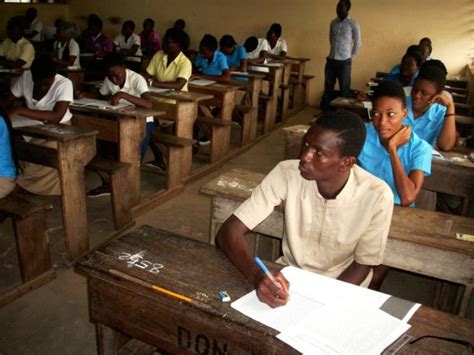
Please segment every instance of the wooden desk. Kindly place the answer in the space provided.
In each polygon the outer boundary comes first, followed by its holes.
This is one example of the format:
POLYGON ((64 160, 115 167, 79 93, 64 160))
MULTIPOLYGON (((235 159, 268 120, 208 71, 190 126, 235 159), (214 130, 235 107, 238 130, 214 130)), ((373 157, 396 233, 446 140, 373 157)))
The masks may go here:
POLYGON ((289 116, 290 94, 290 90, 289 86, 290 78, 292 70, 292 66, 294 62, 290 60, 281 60, 283 61, 272 60, 272 62, 279 63, 283 64, 283 71, 282 82, 280 87, 281 107, 281 116, 282 122, 286 122, 289 116))
MULTIPOLYGON (((203 104, 219 107, 220 109, 220 114, 218 118, 223 121, 230 122, 232 121, 232 115, 235 105, 235 99, 236 91, 241 87, 234 85, 220 83, 204 86, 193 85, 191 81, 188 85, 189 91, 204 94, 208 94, 213 96, 213 99, 205 100, 203 104)), ((213 135, 210 150, 210 163, 213 164, 222 160, 230 151, 230 145, 231 129, 230 124, 226 126, 218 127, 213 128, 213 135)), ((208 118, 213 118, 212 116, 208 118)))
MULTIPOLYGON (((200 102, 213 99, 213 95, 205 93, 191 92, 165 92, 159 93, 155 92, 151 92, 152 97, 159 99, 174 100, 175 103, 165 102, 158 100, 154 100, 154 108, 165 112, 165 115, 161 116, 160 119, 171 121, 175 123, 175 133, 177 137, 189 139, 193 139, 193 127, 198 115, 198 105, 200 102)), ((179 176, 174 176, 181 183, 182 179, 191 174, 192 160, 192 146, 183 148, 179 163, 181 167, 179 176)), ((177 180, 170 185, 178 184, 177 180)))
POLYGON ((16 128, 15 132, 34 137, 57 142, 57 150, 51 148, 43 147, 20 141, 15 142, 15 147, 20 160, 26 161, 58 169, 61 184, 62 196, 62 210, 65 240, 68 257, 71 261, 88 251, 89 244, 87 226, 85 179, 84 171, 85 167, 96 154, 95 138, 98 131, 94 129, 55 124, 46 124, 37 126, 16 128))
POLYGON ((330 102, 330 106, 337 109, 341 109, 349 111, 358 114, 365 122, 369 121, 368 110, 364 107, 362 102, 351 98, 337 97, 330 102))
MULTIPOLYGON (((150 345, 147 350, 157 348, 162 352, 172 353, 227 354, 297 354, 296 351, 275 337, 276 331, 248 318, 232 308, 229 303, 222 303, 218 297, 218 291, 227 290, 234 301, 250 291, 251 287, 243 277, 220 252, 210 245, 144 225, 81 259, 75 266, 88 277, 88 286, 90 318, 96 324, 98 354, 117 354, 125 346, 138 340, 150 345), (143 282, 159 286, 192 298, 191 304, 149 289, 143 282)), ((409 322, 412 326, 408 332, 411 336, 436 335, 474 341, 474 323, 470 321, 422 306, 409 322)), ((441 350, 449 350, 450 343, 440 343, 441 350)))
POLYGON ((152 109, 138 108, 119 110, 104 110, 95 108, 76 106, 73 104, 69 107, 74 116, 72 120, 74 125, 90 128, 97 129, 98 131, 97 139, 115 143, 118 145, 118 161, 125 163, 129 163, 131 166, 127 173, 127 178, 129 189, 131 203, 132 207, 138 205, 140 198, 140 146, 145 135, 146 117, 163 115, 162 111, 152 109))
POLYGON ((82 84, 84 81, 85 70, 80 68, 74 69, 73 69, 62 68, 58 70, 58 73, 66 77, 72 81, 74 85, 75 88, 80 89, 82 84))
POLYGON ((292 71, 296 72, 297 76, 297 81, 295 89, 292 110, 300 110, 305 104, 305 99, 306 91, 303 85, 305 72, 305 67, 306 63, 310 61, 310 58, 305 58, 287 57, 287 60, 293 60, 292 71))
MULTIPOLYGON (((474 219, 411 208, 395 206, 394 213, 385 252, 384 264, 392 267, 433 277, 443 280, 459 283, 466 286, 460 309, 460 314, 464 314, 474 285, 474 243, 456 239, 456 232, 474 234, 474 219), (447 220, 451 220, 453 224, 449 233, 443 233, 447 220)), ((209 242, 214 245, 214 239, 220 226, 244 200, 248 198, 264 177, 264 175, 240 169, 235 169, 212 180, 201 188, 201 192, 212 197, 210 238, 209 242)), ((273 260, 280 256, 280 241, 284 234, 284 218, 282 209, 276 209, 269 217, 255 228, 255 232, 272 238, 253 237, 251 247, 256 255, 262 252, 261 256, 273 260)))

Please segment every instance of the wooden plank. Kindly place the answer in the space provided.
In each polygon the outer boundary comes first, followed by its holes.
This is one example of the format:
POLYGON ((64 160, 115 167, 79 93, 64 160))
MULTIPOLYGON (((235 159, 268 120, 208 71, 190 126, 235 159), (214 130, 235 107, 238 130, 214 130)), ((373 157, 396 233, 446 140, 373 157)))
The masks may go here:
POLYGON ((113 120, 109 120, 91 116, 77 114, 72 117, 72 125, 91 129, 95 129, 97 133, 97 139, 109 142, 117 143, 119 138, 118 127, 117 122, 113 120))
POLYGON ((48 123, 42 125, 30 126, 18 127, 14 129, 14 131, 28 136, 56 141, 65 141, 72 140, 83 137, 94 136, 98 133, 96 129, 91 129, 88 127, 78 127, 69 125, 59 124, 54 124, 48 123))
POLYGON ((45 211, 51 210, 53 208, 51 204, 28 199, 15 193, 12 193, 7 196, 1 199, 0 200, 0 210, 4 215, 17 218, 24 219, 31 215, 45 211))

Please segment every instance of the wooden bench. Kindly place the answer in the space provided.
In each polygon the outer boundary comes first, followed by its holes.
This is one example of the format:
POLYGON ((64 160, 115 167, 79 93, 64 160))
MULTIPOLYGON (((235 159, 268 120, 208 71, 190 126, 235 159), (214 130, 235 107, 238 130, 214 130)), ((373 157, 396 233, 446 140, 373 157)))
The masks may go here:
POLYGON ((259 112, 259 117, 263 122, 263 134, 270 132, 273 128, 275 124, 275 120, 276 116, 274 112, 275 102, 277 98, 264 94, 260 94, 259 99, 259 103, 260 101, 259 107, 262 107, 262 112, 259 112))
MULTIPOLYGON (((460 314, 464 315, 474 286, 474 243, 456 239, 456 232, 474 234, 474 219, 417 209, 395 206, 394 213, 385 252, 384 263, 388 266, 464 285, 465 289, 459 309, 460 314), (445 233, 446 223, 452 223, 450 230, 445 233)), ((264 175, 240 169, 235 169, 212 180, 201 188, 201 192, 212 197, 212 201, 209 243, 214 244, 218 229, 240 204, 251 195, 252 191, 263 179, 264 175)), ((280 242, 284 234, 284 217, 282 208, 277 208, 270 216, 253 230, 257 235, 248 234, 249 241, 254 254, 274 261, 280 254, 280 242)))
POLYGON ((33 289, 37 288, 55 278, 55 272, 52 267, 49 240, 46 231, 46 223, 47 211, 52 209, 52 204, 32 200, 25 196, 21 196, 15 193, 11 193, 7 197, 0 199, 0 217, 5 216, 12 219, 21 276, 23 283, 20 285, 6 291, 0 293, 0 306, 1 306, 17 298, 33 289))
POLYGON ((257 132, 257 108, 250 106, 236 105, 234 109, 235 112, 238 113, 241 118, 241 133, 240 146, 243 147, 255 141, 257 132))

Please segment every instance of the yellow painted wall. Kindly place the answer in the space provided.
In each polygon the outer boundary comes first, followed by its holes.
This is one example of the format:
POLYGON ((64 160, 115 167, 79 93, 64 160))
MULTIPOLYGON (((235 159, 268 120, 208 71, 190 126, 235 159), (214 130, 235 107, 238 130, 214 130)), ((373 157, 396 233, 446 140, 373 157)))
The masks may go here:
POLYGON ((13 16, 20 15, 24 15, 27 9, 33 5, 38 11, 38 15, 42 23, 47 26, 54 25, 54 21, 58 18, 62 18, 65 19, 69 17, 69 6, 61 4, 30 4, 26 3, 20 4, 6 4, 2 3, 0 6, 0 37, 5 37, 6 28, 6 24, 9 18, 13 16))
MULTIPOLYGON (((329 52, 328 34, 330 21, 335 17, 336 0, 241 0, 237 2, 229 2, 221 0, 183 0, 179 1, 165 0, 69 0, 68 10, 70 19, 76 21, 82 28, 85 24, 84 17, 92 11, 103 17, 106 32, 112 36, 120 32, 120 24, 115 25, 110 22, 110 17, 119 17, 123 20, 131 19, 135 21, 140 30, 144 17, 151 17, 155 19, 157 30, 162 34, 179 16, 187 21, 187 31, 191 37, 192 46, 196 48, 203 33, 213 33, 217 38, 226 33, 232 34, 239 42, 251 35, 264 36, 266 30, 272 22, 280 22, 283 26, 283 36, 289 42, 289 55, 313 58, 307 65, 307 72, 316 75, 316 85, 310 103, 317 103, 323 87, 325 58, 329 52)), ((421 37, 428 36, 432 39, 434 48, 433 56, 444 61, 451 75, 461 73, 468 62, 469 49, 473 47, 474 19, 474 0, 435 1, 431 0, 353 0, 351 15, 361 24, 363 48, 353 63, 353 88, 363 88, 366 81, 378 71, 386 71, 399 61, 407 46, 418 41, 421 37)), ((64 11, 59 5, 58 13, 64 11)), ((3 8, 10 5, 0 5, 3 13, 3 8)))

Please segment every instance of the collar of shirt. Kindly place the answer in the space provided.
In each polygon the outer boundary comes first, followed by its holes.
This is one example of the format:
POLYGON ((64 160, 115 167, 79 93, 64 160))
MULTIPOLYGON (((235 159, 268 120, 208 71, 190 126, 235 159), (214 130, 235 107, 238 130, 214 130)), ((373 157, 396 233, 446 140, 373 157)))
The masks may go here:
POLYGON ((183 58, 181 57, 185 55, 184 54, 181 50, 180 52, 173 60, 170 64, 169 62, 169 66, 167 66, 168 62, 168 56, 163 50, 162 63, 164 66, 166 68, 172 65, 177 65, 177 63, 183 58))
POLYGON ((95 42, 102 36, 102 32, 100 32, 96 37, 92 36, 91 36, 93 41, 95 42))
POLYGON ((306 189, 303 193, 304 197, 316 198, 320 200, 324 200, 329 205, 334 205, 349 199, 353 196, 354 185, 355 185, 353 167, 350 171, 349 177, 345 184, 343 188, 339 193, 334 199, 327 199, 322 196, 319 192, 318 186, 316 181, 311 181, 311 183, 306 185, 307 188, 310 188, 310 192, 306 189))
POLYGON ((413 123, 420 119, 427 119, 430 121, 436 121, 436 117, 433 116, 435 115, 430 115, 429 112, 432 109, 433 105, 441 105, 437 103, 431 104, 428 108, 428 109, 415 119, 414 114, 412 107, 412 100, 410 95, 408 98, 407 96, 407 105, 409 109, 409 111, 406 119, 404 120, 407 120, 413 123))
POLYGON ((349 15, 345 18, 343 19, 345 20, 340 20, 339 16, 338 18, 337 16, 335 20, 340 23, 342 23, 346 21, 346 19, 349 23, 351 20, 351 19, 349 15))

